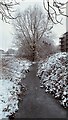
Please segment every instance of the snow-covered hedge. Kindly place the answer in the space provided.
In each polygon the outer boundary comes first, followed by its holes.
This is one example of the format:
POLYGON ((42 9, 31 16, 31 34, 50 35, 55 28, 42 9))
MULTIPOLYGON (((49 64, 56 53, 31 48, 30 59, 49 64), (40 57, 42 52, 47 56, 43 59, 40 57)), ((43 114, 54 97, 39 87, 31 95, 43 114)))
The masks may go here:
MULTIPOLYGON (((21 94, 21 87, 20 82, 21 84, 21 78, 25 78, 26 74, 27 71, 28 73, 29 68, 31 64, 31 63, 30 61, 18 59, 14 57, 3 57, 1 61, 2 61, 2 66, 0 68, 0 119, 8 117, 8 116, 13 114, 14 113, 18 110, 19 94, 21 94)), ((22 86, 23 88, 25 87, 23 86, 22 86)))
POLYGON ((67 60, 68 54, 64 52, 62 53, 57 53, 48 58, 46 61, 40 61, 38 67, 38 76, 42 79, 40 80, 41 86, 42 87, 44 87, 46 92, 52 93, 55 97, 55 98, 59 99, 60 102, 65 108, 68 107, 68 88, 67 83, 68 83, 66 66, 68 65, 67 62, 67 60))
POLYGON ((24 79, 25 77, 25 73, 28 72, 29 68, 31 64, 31 62, 27 60, 22 59, 22 60, 18 58, 18 59, 15 57, 6 57, 2 58, 2 68, 1 77, 0 78, 7 79, 11 78, 13 80, 17 79, 17 80, 21 79, 21 74, 24 79))

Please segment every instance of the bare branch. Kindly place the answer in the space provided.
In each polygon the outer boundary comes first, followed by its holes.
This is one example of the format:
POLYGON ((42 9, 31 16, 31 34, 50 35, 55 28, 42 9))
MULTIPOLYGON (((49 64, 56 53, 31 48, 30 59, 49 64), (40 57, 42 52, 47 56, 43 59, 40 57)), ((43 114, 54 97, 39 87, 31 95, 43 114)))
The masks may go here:
POLYGON ((50 0, 43 0, 43 4, 44 8, 48 14, 48 18, 55 24, 59 23, 62 24, 62 22, 63 16, 67 17, 68 17, 68 15, 65 15, 67 14, 63 11, 66 9, 66 6, 68 2, 64 3, 65 2, 61 3, 63 2, 58 2, 57 0, 53 0, 51 1, 52 3, 51 5, 50 0), (59 21, 59 16, 62 16, 62 17, 59 21))
POLYGON ((18 5, 20 5, 18 4, 20 3, 15 0, 12 1, 10 0, 9 1, 7 0, 2 1, 0 0, 0 12, 1 18, 3 21, 8 22, 8 20, 12 19, 16 19, 17 17, 18 16, 14 17, 13 15, 14 11, 15 13, 16 11, 14 7, 18 5))

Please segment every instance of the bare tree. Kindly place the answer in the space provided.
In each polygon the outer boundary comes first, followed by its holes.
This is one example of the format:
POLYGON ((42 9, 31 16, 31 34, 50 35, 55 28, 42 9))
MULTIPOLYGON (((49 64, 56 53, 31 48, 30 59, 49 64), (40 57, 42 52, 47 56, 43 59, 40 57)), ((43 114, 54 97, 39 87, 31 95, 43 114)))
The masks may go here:
MULTIPOLYGON (((14 21, 14 25, 16 37, 17 41, 16 39, 16 44, 20 51, 22 57, 22 53, 25 53, 26 55, 29 54, 28 57, 29 55, 32 59, 33 62, 37 56, 38 57, 39 57, 42 50, 43 50, 44 53, 46 53, 45 49, 46 47, 46 43, 48 48, 49 45, 49 48, 48 49, 50 48, 51 44, 49 40, 48 40, 46 36, 51 33, 51 28, 52 30, 53 25, 49 19, 48 18, 46 14, 45 16, 45 12, 44 14, 41 9, 36 6, 36 8, 34 5, 34 8, 29 8, 22 13, 18 13, 19 15, 19 17, 14 21)), ((52 49, 50 49, 50 52, 52 52, 52 49)), ((48 50, 46 51, 48 52, 48 50)))
POLYGON ((59 23, 62 24, 62 22, 63 16, 68 17, 68 16, 65 11, 66 9, 66 7, 68 3, 68 1, 66 2, 64 1, 60 2, 57 0, 43 0, 43 3, 44 7, 48 14, 48 18, 55 24, 59 23), (61 14, 62 18, 60 19, 59 17, 61 14))
POLYGON ((0 17, 3 21, 7 22, 9 18, 10 19, 14 19, 18 16, 14 17, 13 14, 16 10, 15 11, 15 6, 19 5, 19 1, 18 3, 17 0, 0 0, 0 17))

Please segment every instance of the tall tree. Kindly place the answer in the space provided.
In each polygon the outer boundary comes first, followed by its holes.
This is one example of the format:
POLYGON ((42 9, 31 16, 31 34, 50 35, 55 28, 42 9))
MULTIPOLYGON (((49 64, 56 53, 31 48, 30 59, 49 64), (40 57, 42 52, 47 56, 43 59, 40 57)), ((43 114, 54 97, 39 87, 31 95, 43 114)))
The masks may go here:
MULTIPOLYGON (((45 54, 46 51, 45 50, 46 44, 49 45, 50 48, 51 44, 49 40, 48 40, 46 36, 51 33, 51 28, 52 30, 53 25, 49 19, 48 18, 46 14, 45 16, 45 12, 44 14, 41 9, 36 6, 33 7, 35 8, 29 8, 22 13, 18 13, 19 17, 15 20, 14 25, 15 31, 17 32, 15 32, 17 40, 16 39, 16 44, 20 51, 21 54, 21 50, 22 51, 32 57, 32 61, 34 61, 37 56, 40 56, 40 52, 43 50, 45 54)), ((50 53, 52 50, 51 48, 50 53)))

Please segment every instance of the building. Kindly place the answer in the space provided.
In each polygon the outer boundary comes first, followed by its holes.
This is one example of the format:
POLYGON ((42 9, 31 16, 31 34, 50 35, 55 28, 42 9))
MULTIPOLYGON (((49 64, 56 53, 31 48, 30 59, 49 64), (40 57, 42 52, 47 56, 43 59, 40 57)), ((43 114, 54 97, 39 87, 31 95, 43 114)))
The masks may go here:
POLYGON ((60 39, 60 46, 61 52, 68 52, 68 32, 67 32, 63 34, 62 37, 58 38, 60 39))
POLYGON ((4 54, 5 53, 4 50, 0 49, 0 54, 4 54))
POLYGON ((12 49, 8 49, 6 53, 8 55, 12 55, 16 54, 16 50, 12 49))
MULTIPOLYGON (((66 19, 66 31, 68 31, 68 18, 67 16, 66 19)), ((66 8, 66 15, 68 16, 68 3, 67 1, 66 8)))
POLYGON ((0 58, 2 58, 4 56, 5 52, 4 50, 0 49, 0 58))

